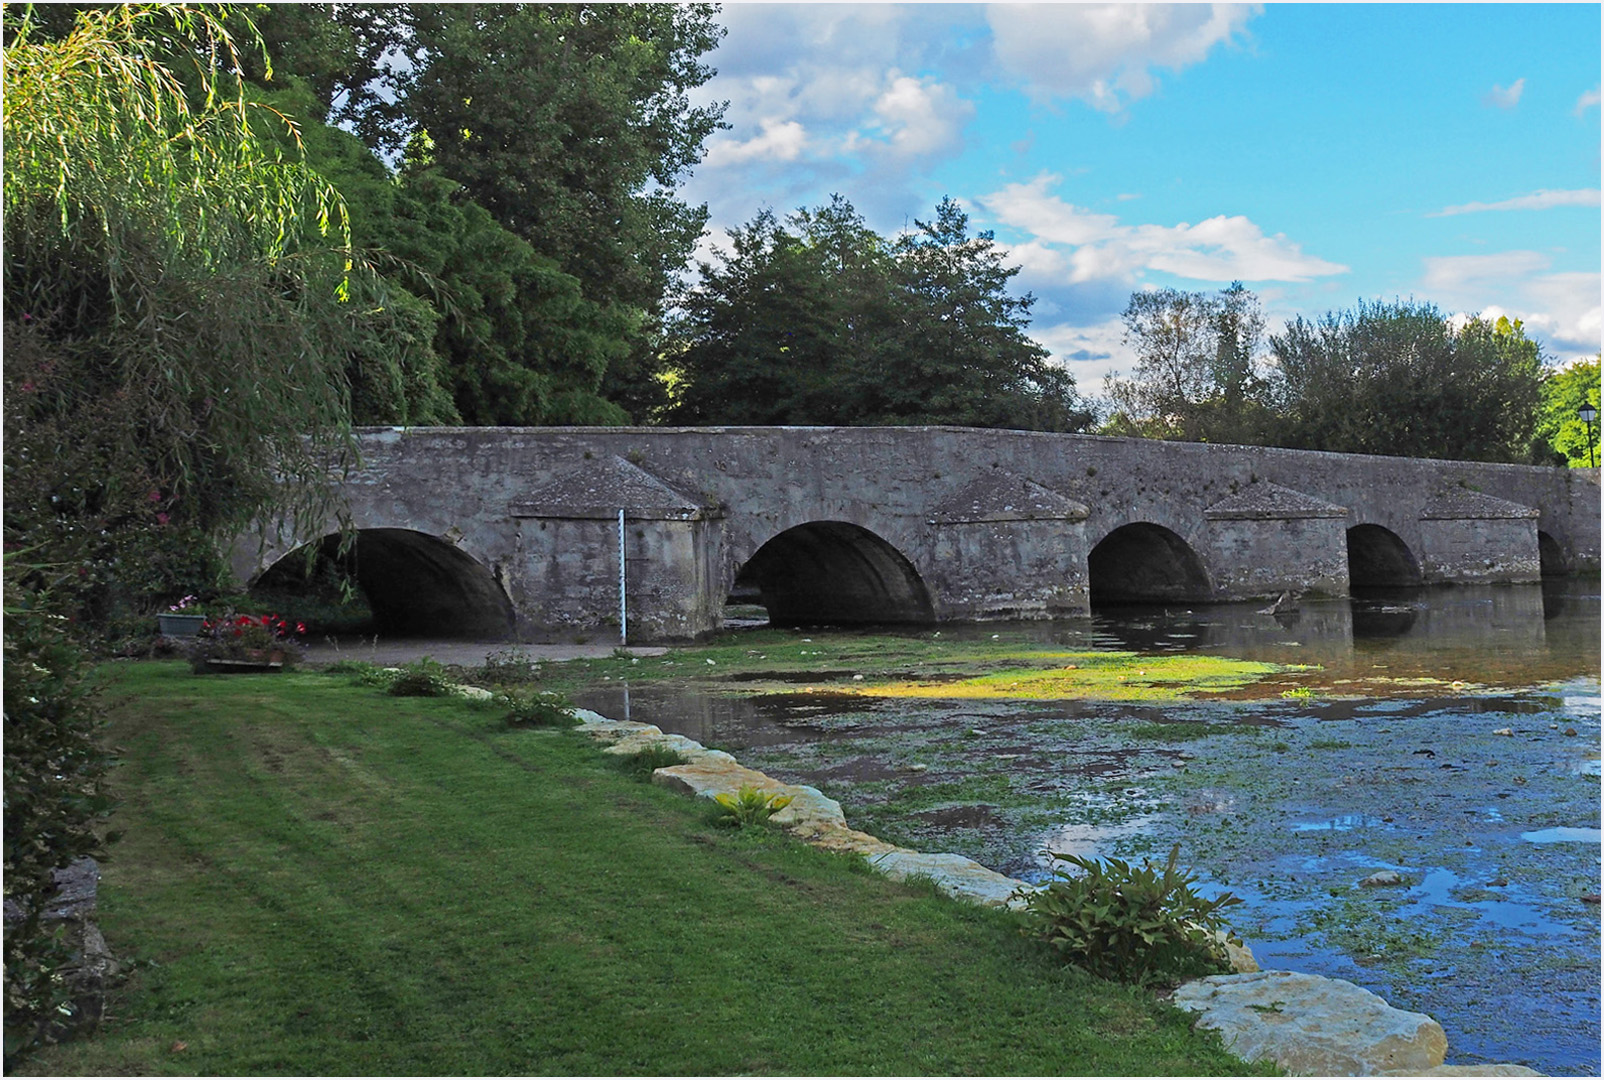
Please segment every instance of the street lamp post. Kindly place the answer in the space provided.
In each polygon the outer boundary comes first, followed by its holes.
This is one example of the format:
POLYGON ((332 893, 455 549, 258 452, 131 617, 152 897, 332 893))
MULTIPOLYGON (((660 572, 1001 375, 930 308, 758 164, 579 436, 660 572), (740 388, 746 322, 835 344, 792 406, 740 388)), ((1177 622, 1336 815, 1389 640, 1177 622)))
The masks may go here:
POLYGON ((1595 445, 1593 424, 1597 419, 1599 414, 1597 409, 1590 404, 1584 404, 1578 411, 1578 416, 1587 427, 1589 450, 1589 467, 1596 465, 1594 450, 1595 445))

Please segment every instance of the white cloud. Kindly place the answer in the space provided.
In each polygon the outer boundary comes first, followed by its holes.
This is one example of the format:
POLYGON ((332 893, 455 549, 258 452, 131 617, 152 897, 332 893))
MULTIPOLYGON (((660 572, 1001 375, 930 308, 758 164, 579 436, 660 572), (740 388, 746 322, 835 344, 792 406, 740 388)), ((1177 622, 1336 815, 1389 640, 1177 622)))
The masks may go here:
POLYGON ((1542 252, 1517 250, 1489 255, 1429 257, 1424 259, 1423 290, 1444 309, 1495 319, 1501 314, 1522 321, 1529 332, 1542 341, 1548 352, 1563 361, 1596 354, 1601 348, 1600 274, 1596 272, 1548 272, 1553 261, 1542 252))
POLYGON ((1081 395, 1102 396, 1105 376, 1126 374, 1135 368, 1136 356, 1123 342, 1124 328, 1121 318, 1116 317, 1089 324, 1064 323, 1050 326, 1034 325, 1030 331, 1030 337, 1050 351, 1052 361, 1060 365, 1074 377, 1081 395))
POLYGON ((1484 105, 1504 109, 1512 109, 1517 105, 1523 93, 1524 87, 1524 77, 1518 79, 1507 88, 1496 84, 1482 99, 1484 105))
POLYGON ((960 98, 952 87, 928 78, 922 79, 902 75, 894 70, 887 75, 887 86, 873 104, 874 119, 848 135, 844 145, 848 151, 890 155, 902 159, 925 158, 946 154, 961 147, 963 127, 974 114, 974 104, 960 98))
POLYGON ((1558 190, 1543 189, 1529 194, 1491 203, 1474 202, 1448 207, 1429 216, 1450 216, 1474 212, 1520 210, 1537 210, 1565 206, 1600 206, 1600 193, 1598 189, 1558 190))
MULTIPOLYGON (((1065 280, 1072 285, 1111 278, 1127 284, 1136 280, 1144 270, 1155 270, 1195 280, 1223 283, 1234 281, 1298 281, 1347 272, 1347 267, 1306 254, 1282 233, 1267 237, 1260 227, 1244 216, 1216 216, 1198 223, 1124 225, 1117 217, 1074 206, 1048 191, 1062 178, 1044 173, 1029 182, 1011 184, 979 200, 999 223, 1029 234, 1037 247, 1056 245, 1073 250, 1059 253, 1065 265, 1065 280)), ((1032 265, 1047 266, 1042 252, 1031 251, 1032 265)), ((1028 244, 1012 249, 1015 258, 1028 244)))
POLYGON ((1421 283, 1432 295, 1457 298, 1468 290, 1476 290, 1547 269, 1551 264, 1550 258, 1536 251, 1515 250, 1501 253, 1484 255, 1427 257, 1422 260, 1426 270, 1421 283))
POLYGON ((759 120, 760 134, 744 141, 732 138, 721 138, 710 141, 703 166, 714 169, 756 161, 790 162, 799 158, 807 143, 807 136, 802 124, 794 120, 782 121, 771 116, 759 120))
POLYGON ((1573 109, 1573 115, 1581 116, 1588 108, 1599 107, 1601 100, 1599 85, 1589 90, 1580 95, 1573 109))
POLYGON ((1127 102, 1147 96, 1156 88, 1155 67, 1176 71, 1203 60, 1216 45, 1231 42, 1261 7, 1257 5, 1216 3, 1208 6, 1188 4, 998 4, 986 8, 996 62, 1037 101, 1076 97, 1103 111, 1119 112, 1127 102))

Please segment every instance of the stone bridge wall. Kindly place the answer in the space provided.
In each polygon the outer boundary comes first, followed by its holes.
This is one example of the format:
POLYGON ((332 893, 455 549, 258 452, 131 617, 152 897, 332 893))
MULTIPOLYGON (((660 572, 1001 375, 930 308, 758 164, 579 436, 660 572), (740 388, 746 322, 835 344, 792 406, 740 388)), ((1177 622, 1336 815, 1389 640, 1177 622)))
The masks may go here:
MULTIPOLYGON (((1173 587, 1175 599, 1226 600, 1273 596, 1288 589, 1346 595, 1350 582, 1349 528, 1378 525, 1403 544, 1423 583, 1534 581, 1539 577, 1539 532, 1571 573, 1599 571, 1599 472, 1057 434, 928 427, 922 428, 368 428, 360 433, 363 462, 345 484, 353 525, 362 530, 412 530, 453 546, 483 568, 480 593, 504 592, 524 634, 562 636, 617 624, 617 509, 625 509, 631 640, 689 638, 716 629, 723 600, 756 552, 785 531, 826 521, 850 525, 807 533, 807 544, 785 549, 788 563, 831 562, 871 605, 877 589, 893 614, 922 585, 935 619, 1046 617, 1087 612, 1093 548, 1123 526, 1149 547, 1160 541, 1193 561, 1173 587), (895 551, 883 553, 862 529, 895 551)), ((262 553, 242 544, 235 567, 246 578, 313 536, 285 537, 262 553)))

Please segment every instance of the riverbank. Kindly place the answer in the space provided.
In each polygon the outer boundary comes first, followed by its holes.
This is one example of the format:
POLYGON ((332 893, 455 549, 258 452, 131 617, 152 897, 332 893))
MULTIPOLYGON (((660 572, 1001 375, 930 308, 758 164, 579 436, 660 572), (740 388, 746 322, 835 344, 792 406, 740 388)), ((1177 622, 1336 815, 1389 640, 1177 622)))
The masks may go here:
POLYGON ((864 874, 859 861, 815 851, 764 831, 717 829, 695 802, 627 778, 580 739, 506 727, 494 713, 457 700, 393 698, 316 673, 202 679, 171 663, 114 665, 110 737, 122 750, 120 842, 102 872, 101 927, 122 957, 139 962, 96 1038, 52 1049, 30 1066, 34 1074, 957 1074, 1241 1074, 1246 1067, 1185 1017, 1142 992, 1082 976, 1018 936, 1011 915, 953 903, 929 889, 864 874))

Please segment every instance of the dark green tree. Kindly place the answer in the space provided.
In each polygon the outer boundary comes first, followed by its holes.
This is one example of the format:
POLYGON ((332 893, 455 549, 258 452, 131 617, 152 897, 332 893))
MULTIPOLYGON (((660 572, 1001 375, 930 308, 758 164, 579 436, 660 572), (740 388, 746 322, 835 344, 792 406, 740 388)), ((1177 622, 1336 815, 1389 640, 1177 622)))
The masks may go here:
POLYGON ((414 67, 400 79, 402 124, 392 139, 402 137, 412 166, 432 165, 464 187, 464 193, 538 254, 578 281, 582 299, 600 309, 594 325, 620 333, 619 346, 608 358, 604 392, 638 413, 652 402, 663 297, 699 238, 708 212, 676 199, 671 188, 701 156, 703 140, 721 125, 722 106, 692 107, 687 94, 713 75, 699 58, 715 46, 721 33, 710 5, 465 4, 409 6, 414 67))
POLYGON ((1276 393, 1286 409, 1282 445, 1324 450, 1464 460, 1525 461, 1530 455, 1543 373, 1540 351, 1518 324, 1473 319, 1456 329, 1434 305, 1412 301, 1361 302, 1354 310, 1328 314, 1315 323, 1299 317, 1269 341, 1276 361, 1276 393))
POLYGON ((688 423, 793 424, 940 424, 1073 430, 1090 420, 1076 402, 1073 380, 1023 334, 1031 298, 1011 298, 1004 290, 1016 271, 1004 266, 990 235, 969 236, 966 217, 950 199, 941 203, 935 223, 918 223, 918 231, 891 244, 867 227, 848 201, 836 195, 828 206, 796 212, 781 222, 769 211, 730 233, 731 253, 721 264, 700 266, 701 283, 685 297, 675 403, 667 419, 688 423))

